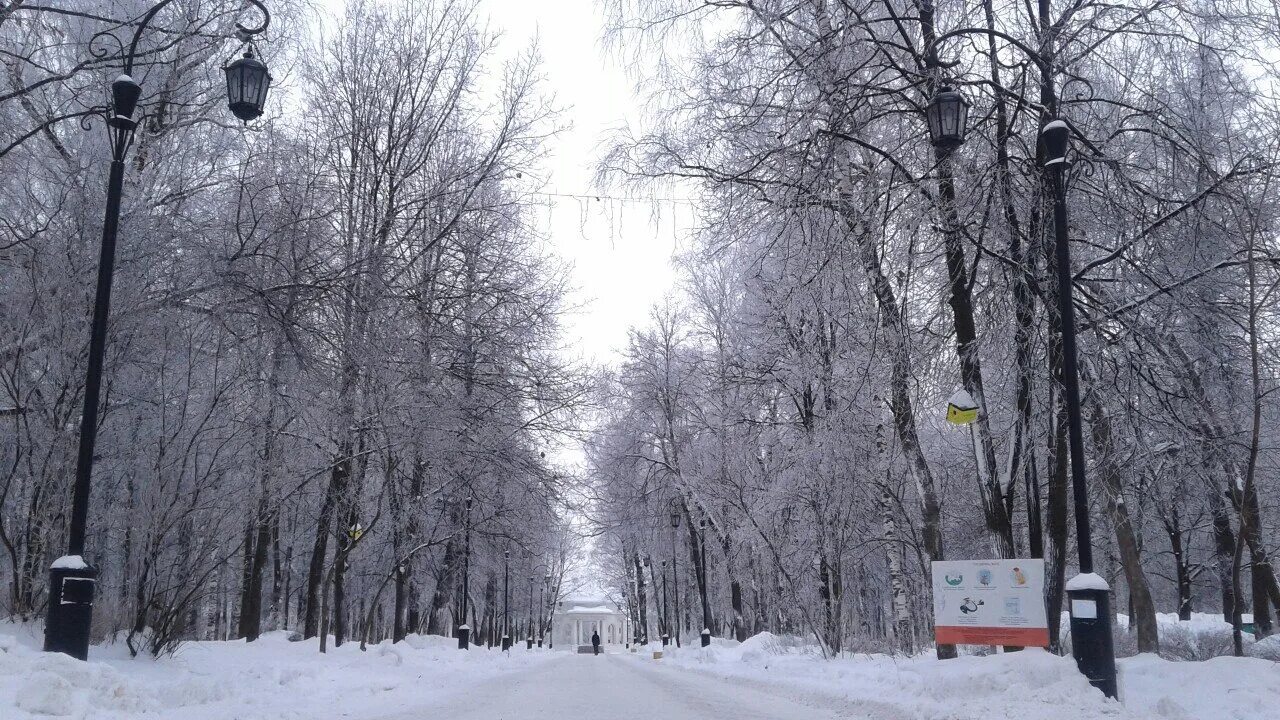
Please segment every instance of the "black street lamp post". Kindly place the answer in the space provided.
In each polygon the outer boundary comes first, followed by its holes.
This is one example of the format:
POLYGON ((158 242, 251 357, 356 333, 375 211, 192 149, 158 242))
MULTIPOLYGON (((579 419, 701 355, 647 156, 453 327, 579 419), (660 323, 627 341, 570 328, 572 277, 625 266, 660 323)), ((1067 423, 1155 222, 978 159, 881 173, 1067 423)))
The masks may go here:
POLYGON ((711 644, 710 617, 709 600, 707 591, 708 579, 708 569, 706 561, 706 544, 705 537, 706 521, 705 516, 700 519, 698 536, 699 542, 699 551, 702 577, 700 589, 704 626, 700 634, 701 646, 706 648, 711 644))
POLYGON ((1069 246, 1066 195, 1066 174, 1070 129, 1064 120, 1056 119, 1042 127, 1041 138, 1045 167, 1050 169, 1053 180, 1056 265, 1063 362, 1061 379, 1068 406, 1068 434, 1080 573, 1065 584, 1069 602, 1072 653, 1081 672, 1108 697, 1117 698, 1118 689, 1111 621, 1110 588, 1104 579, 1093 572, 1088 493, 1085 474, 1078 368, 1078 358, 1072 290, 1072 269, 1069 246))
POLYGON ((546 633, 547 647, 549 650, 554 648, 554 614, 556 602, 556 596, 557 592, 553 591, 552 576, 548 574, 547 579, 547 618, 546 633))
POLYGON ((529 584, 528 588, 529 606, 526 622, 526 629, 527 633, 526 646, 526 650, 532 650, 534 641, 533 608, 533 594, 534 576, 530 574, 528 578, 529 584))
POLYGON ((539 629, 538 642, 538 646, 542 648, 546 633, 547 621, 546 614, 547 609, 546 602, 546 594, 549 590, 551 579, 551 575, 545 575, 543 584, 540 590, 538 627, 539 629))
POLYGON ((464 650, 469 649, 470 633, 470 628, 467 621, 468 615, 470 543, 470 514, 472 503, 472 498, 470 494, 465 498, 464 521, 464 546, 462 592, 462 602, 461 623, 457 629, 458 648, 464 650))
POLYGON ((504 554, 504 627, 501 645, 502 651, 509 651, 512 646, 512 641, 510 623, 510 613, 509 602, 510 598, 509 585, 509 560, 510 552, 508 549, 504 554))
POLYGON ((677 504, 673 501, 670 517, 672 532, 672 577, 675 625, 674 630, 674 638, 676 646, 680 648, 680 611, 677 555, 676 550, 676 536, 681 520, 681 515, 677 504))
MULTIPOLYGON (((1071 128, 1064 120, 1051 114, 1057 103, 1053 82, 1053 59, 1051 46, 1043 54, 1000 31, 978 28, 965 28, 940 35, 925 52, 938 66, 954 66, 936 60, 936 47, 948 38, 973 34, 1003 39, 1026 54, 1040 68, 1044 120, 1040 133, 1040 154, 1042 167, 1050 175, 1053 193, 1056 273, 1063 356, 1060 380, 1067 407, 1069 449, 1079 565, 1080 572, 1065 584, 1069 602, 1072 653, 1082 674, 1108 697, 1117 697, 1117 681, 1108 583, 1093 571, 1088 492, 1084 454, 1073 288, 1066 187, 1071 128)), ((968 102, 946 86, 931 101, 926 112, 931 138, 945 159, 964 142, 968 102)), ((1043 18, 1049 16, 1048 0, 1038 0, 1043 18)))
POLYGON ((671 628, 670 623, 670 605, 668 597, 667 563, 664 559, 661 563, 662 583, 662 608, 660 613, 662 621, 660 629, 662 644, 664 647, 669 644, 671 628))
MULTIPOLYGON (((97 433, 101 387, 125 164, 139 122, 134 117, 143 89, 132 76, 138 45, 153 18, 173 0, 161 0, 132 23, 136 28, 127 49, 121 44, 124 71, 111 83, 112 106, 101 110, 106 117, 111 156, 102 238, 96 284, 70 522, 67 554, 51 564, 48 607, 43 650, 63 653, 83 661, 87 658, 97 575, 97 570, 84 560, 86 530, 97 433)), ((226 67, 229 105, 233 113, 246 122, 261 115, 271 79, 266 66, 250 53, 226 67)), ((255 28, 236 24, 239 38, 245 42, 267 30, 271 16, 260 0, 249 0, 263 15, 263 23, 255 28)), ((111 31, 96 34, 93 38, 116 37, 111 31)))

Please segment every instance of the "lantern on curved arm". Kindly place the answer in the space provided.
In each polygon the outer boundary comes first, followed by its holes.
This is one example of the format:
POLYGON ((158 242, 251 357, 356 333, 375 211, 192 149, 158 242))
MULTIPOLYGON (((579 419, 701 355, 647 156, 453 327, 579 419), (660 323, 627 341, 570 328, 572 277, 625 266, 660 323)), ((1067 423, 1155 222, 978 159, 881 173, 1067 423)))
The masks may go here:
POLYGON ((930 101, 926 109, 926 116, 932 144, 943 150, 953 150, 964 143, 966 134, 969 109, 970 105, 965 96, 948 85, 943 85, 930 101))
MULTIPOLYGON (((120 50, 121 71, 110 85, 110 106, 90 110, 89 114, 103 113, 107 121, 110 158, 103 228, 92 313, 75 474, 71 502, 66 553, 50 566, 44 649, 87 660, 98 572, 86 559, 93 556, 85 551, 97 437, 113 276, 128 152, 142 117, 137 117, 143 97, 142 83, 133 75, 140 44, 152 21, 175 0, 159 0, 135 19, 114 25, 91 36, 89 50, 99 60, 108 58, 99 41, 113 42, 120 50), (132 39, 127 43, 116 34, 132 29, 132 39)), ((236 76, 231 107, 237 116, 247 120, 260 116, 270 78, 265 65, 249 54, 229 66, 228 91, 233 89, 229 71, 234 67, 236 76)), ((237 35, 243 43, 265 31, 271 18, 261 0, 246 0, 260 11, 263 21, 255 28, 236 23, 237 35)), ((160 52, 155 48, 143 52, 143 57, 160 52)))
POLYGON ((266 65, 254 55, 253 49, 250 45, 243 56, 225 66, 228 100, 229 108, 234 115, 246 123, 259 117, 264 113, 265 102, 272 78, 266 65))

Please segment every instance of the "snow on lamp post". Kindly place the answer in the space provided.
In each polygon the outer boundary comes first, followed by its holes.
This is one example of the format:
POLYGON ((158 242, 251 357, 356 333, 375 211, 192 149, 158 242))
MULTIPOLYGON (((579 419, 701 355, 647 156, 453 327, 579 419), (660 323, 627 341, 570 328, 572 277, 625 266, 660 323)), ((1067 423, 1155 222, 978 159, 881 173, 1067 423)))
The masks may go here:
MULTIPOLYGON (((132 75, 141 38, 155 16, 174 0, 161 0, 137 18, 94 35, 90 42, 92 48, 99 39, 108 38, 120 42, 114 32, 121 27, 137 27, 127 48, 121 43, 122 72, 111 84, 111 106, 101 109, 106 118, 111 159, 90 336, 88 358, 66 555, 55 560, 51 567, 44 644, 44 651, 60 652, 81 660, 87 659, 97 575, 97 570, 85 561, 85 539, 97 433, 105 349, 126 158, 140 120, 134 117, 143 89, 132 75)), ((249 0, 263 15, 261 26, 251 27, 236 23, 237 35, 245 42, 265 31, 270 21, 270 14, 260 0, 249 0)), ((252 100, 257 103, 255 117, 259 116, 269 80, 265 65, 255 59, 257 66, 249 72, 266 74, 265 82, 261 79, 252 100)), ((229 97, 233 112, 244 119, 236 109, 237 97, 229 97)))

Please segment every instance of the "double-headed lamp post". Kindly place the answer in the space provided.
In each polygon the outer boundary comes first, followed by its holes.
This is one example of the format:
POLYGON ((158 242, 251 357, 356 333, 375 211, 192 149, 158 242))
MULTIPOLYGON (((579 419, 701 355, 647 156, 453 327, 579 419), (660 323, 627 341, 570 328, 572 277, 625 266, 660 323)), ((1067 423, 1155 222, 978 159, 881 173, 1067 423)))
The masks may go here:
MULTIPOLYGON (((101 385, 125 164, 140 119, 135 118, 143 88, 132 76, 140 40, 153 18, 173 0, 162 0, 127 25, 137 27, 127 48, 121 42, 122 72, 111 84, 111 106, 101 110, 106 119, 111 156, 104 221, 96 285, 70 522, 67 554, 55 560, 50 569, 49 595, 44 644, 44 650, 64 653, 80 660, 87 659, 97 572, 85 559, 85 539, 97 433, 101 385)), ((251 38, 265 31, 271 19, 268 10, 259 0, 249 0, 262 14, 262 24, 253 28, 237 23, 238 36, 248 49, 243 57, 225 66, 229 108, 235 116, 246 122, 261 116, 271 78, 266 65, 253 56, 251 38)), ((104 31, 93 38, 115 37, 111 31, 104 31)))
MULTIPOLYGON (((1088 495, 1086 482, 1075 324, 1066 196, 1066 175, 1071 129, 1063 119, 1054 118, 1043 123, 1040 133, 1041 166, 1051 174, 1053 194, 1056 268, 1063 357, 1060 381, 1068 412, 1068 436, 1080 572, 1066 583, 1070 612, 1070 629, 1073 655, 1081 672, 1108 697, 1117 697, 1117 685, 1108 583, 1093 571, 1088 495)), ((929 102, 926 113, 931 139, 944 159, 964 143, 969 104, 961 94, 944 85, 929 102)), ((938 41, 970 31, 956 31, 940 37, 938 41)), ((1037 64, 1045 65, 1044 58, 1032 55, 1037 64)))

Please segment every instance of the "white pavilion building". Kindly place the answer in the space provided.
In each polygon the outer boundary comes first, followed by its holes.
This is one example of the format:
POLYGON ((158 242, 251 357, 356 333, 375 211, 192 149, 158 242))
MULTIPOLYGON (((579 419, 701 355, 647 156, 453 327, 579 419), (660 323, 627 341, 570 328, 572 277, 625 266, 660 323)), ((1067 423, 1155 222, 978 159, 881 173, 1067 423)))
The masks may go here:
POLYGON ((557 649, 575 649, 579 646, 590 645, 593 632, 598 632, 603 646, 620 646, 630 642, 631 626, 626 614, 614 603, 599 597, 565 598, 557 604, 553 618, 553 632, 554 644, 557 649))

